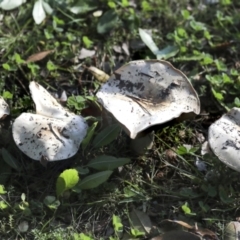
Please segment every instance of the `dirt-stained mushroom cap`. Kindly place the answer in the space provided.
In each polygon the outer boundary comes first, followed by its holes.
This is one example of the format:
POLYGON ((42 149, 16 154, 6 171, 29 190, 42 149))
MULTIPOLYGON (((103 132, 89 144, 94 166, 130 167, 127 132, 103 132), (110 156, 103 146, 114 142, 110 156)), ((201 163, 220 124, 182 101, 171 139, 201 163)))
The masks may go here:
POLYGON ((138 133, 154 125, 161 124, 178 117, 184 113, 192 113, 199 114, 200 110, 200 102, 196 92, 187 78, 182 72, 174 68, 169 62, 157 60, 139 60, 137 61, 133 61, 116 70, 107 82, 103 85, 97 93, 97 98, 108 111, 112 113, 115 118, 122 124, 129 133, 130 137, 134 139, 138 133))
POLYGON ((45 117, 40 115, 28 113, 22 113, 15 121, 13 125, 13 135, 15 142, 22 152, 24 152, 26 155, 35 160, 40 160, 45 157, 49 161, 53 161, 67 159, 71 157, 76 154, 82 141, 86 134, 86 126, 81 117, 76 115, 69 117, 63 121, 58 119, 45 117))
POLYGON ((6 116, 10 114, 9 106, 8 105, 2 97, 0 97, 0 120, 3 120, 6 116))
POLYGON ((208 136, 208 141, 211 149, 216 156, 224 163, 229 167, 239 172, 240 172, 240 108, 233 108, 226 114, 216 121, 209 127, 208 136))
POLYGON ((32 159, 37 160, 41 160, 54 161, 67 159, 76 154, 82 141, 86 135, 88 126, 82 117, 69 112, 64 108, 41 86, 35 82, 31 82, 30 87, 31 93, 35 103, 38 114, 28 113, 23 113, 14 121, 12 131, 14 140, 19 149, 32 159))

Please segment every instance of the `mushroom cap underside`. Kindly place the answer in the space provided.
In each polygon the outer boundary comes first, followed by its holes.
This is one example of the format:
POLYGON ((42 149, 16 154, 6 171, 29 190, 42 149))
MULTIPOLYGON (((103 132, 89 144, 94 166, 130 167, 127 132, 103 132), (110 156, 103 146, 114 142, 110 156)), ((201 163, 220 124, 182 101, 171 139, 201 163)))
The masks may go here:
POLYGON ((36 82, 32 81, 29 86, 30 92, 31 92, 31 96, 35 104, 36 111, 36 115, 37 114, 48 117, 60 119, 63 119, 72 114, 73 116, 73 113, 71 113, 62 106, 46 89, 36 82))
POLYGON ((5 100, 1 97, 0 98, 0 120, 5 118, 6 116, 10 114, 10 110, 8 105, 5 100))
POLYGON ((188 113, 193 112, 198 115, 200 111, 200 102, 196 92, 187 78, 182 72, 174 68, 169 62, 157 60, 139 60, 137 61, 133 61, 116 70, 110 78, 100 89, 97 93, 97 98, 101 103, 128 131, 131 138, 135 138, 137 134, 151 126, 164 123, 178 117, 183 113, 188 113))

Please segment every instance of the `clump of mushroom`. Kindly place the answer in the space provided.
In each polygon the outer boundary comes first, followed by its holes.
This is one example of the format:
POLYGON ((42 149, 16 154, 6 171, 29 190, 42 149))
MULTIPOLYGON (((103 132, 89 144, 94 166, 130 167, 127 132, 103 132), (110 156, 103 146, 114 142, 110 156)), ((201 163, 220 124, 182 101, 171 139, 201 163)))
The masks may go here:
POLYGON ((14 140, 19 149, 32 159, 42 161, 46 160, 49 161, 54 161, 67 159, 76 154, 82 141, 86 135, 88 126, 83 118, 70 112, 60 105, 54 97, 46 90, 42 86, 35 82, 31 82, 29 87, 36 109, 36 114, 30 113, 23 113, 17 118, 15 120, 13 124, 12 131, 14 140))
POLYGON ((114 73, 110 78, 100 89, 97 93, 97 97, 99 101, 123 126, 131 138, 134 139, 142 131, 152 126, 164 123, 178 117, 182 114, 187 113, 199 114, 200 110, 200 102, 197 94, 188 79, 183 73, 172 66, 169 62, 157 60, 140 60, 130 62, 117 70, 114 73))
POLYGON ((2 97, 0 97, 0 120, 3 120, 6 116, 10 114, 9 106, 8 105, 2 97))
POLYGON ((232 108, 228 113, 224 114, 221 118, 216 121, 209 127, 208 136, 208 143, 210 148, 217 157, 224 163, 229 167, 239 172, 240 172, 240 108, 232 108))

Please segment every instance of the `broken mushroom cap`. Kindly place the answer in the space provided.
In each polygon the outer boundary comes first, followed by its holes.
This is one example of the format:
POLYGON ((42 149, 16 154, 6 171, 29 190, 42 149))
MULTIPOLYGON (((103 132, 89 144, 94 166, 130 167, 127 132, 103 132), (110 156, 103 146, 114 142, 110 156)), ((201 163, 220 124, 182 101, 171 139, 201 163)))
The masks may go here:
POLYGON ((200 110, 200 102, 197 94, 188 79, 183 73, 172 66, 169 62, 157 60, 139 60, 137 61, 133 61, 116 70, 110 78, 100 89, 97 93, 97 97, 99 101, 124 127, 132 139, 136 137, 138 133, 150 127, 151 126, 164 123, 178 117, 184 113, 192 113, 199 114, 200 110))
POLYGON ((224 163, 229 167, 239 172, 240 172, 240 115, 240 108, 233 108, 226 114, 225 114, 219 119, 212 124, 209 128, 208 135, 208 139, 209 145, 214 154, 224 163))
POLYGON ((36 82, 32 81, 29 86, 29 87, 33 101, 34 101, 36 110, 36 114, 43 115, 41 116, 51 117, 59 119, 63 119, 67 117, 69 115, 73 114, 68 111, 51 95, 46 89, 36 82))
POLYGON ((3 120, 6 116, 10 114, 9 106, 8 105, 2 97, 0 97, 0 120, 3 120))
POLYGON ((65 109, 41 86, 35 82, 31 82, 30 85, 31 93, 35 103, 38 114, 28 113, 23 113, 14 121, 12 129, 14 140, 19 149, 32 159, 42 161, 46 160, 49 161, 54 161, 68 159, 77 153, 79 147, 87 132, 87 125, 85 121, 82 117, 69 112, 65 109))

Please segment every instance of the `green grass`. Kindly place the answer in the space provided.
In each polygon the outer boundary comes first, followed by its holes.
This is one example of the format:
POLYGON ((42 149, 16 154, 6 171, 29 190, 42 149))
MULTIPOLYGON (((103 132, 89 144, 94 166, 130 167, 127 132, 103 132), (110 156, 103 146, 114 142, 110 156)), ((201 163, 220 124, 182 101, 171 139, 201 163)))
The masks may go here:
MULTIPOLYGON (((155 236, 161 232, 160 222, 165 219, 175 219, 198 224, 213 231, 221 238, 225 223, 236 218, 239 214, 239 190, 238 173, 226 167, 216 158, 209 156, 203 158, 200 154, 201 147, 200 136, 206 137, 208 126, 228 109, 239 105, 239 46, 240 37, 239 32, 240 20, 239 13, 240 5, 237 0, 223 0, 214 5, 203 5, 196 1, 136 1, 136 6, 127 5, 132 1, 106 1, 102 0, 97 3, 96 8, 75 15, 67 8, 74 5, 71 0, 58 6, 55 1, 49 3, 54 9, 53 15, 47 17, 40 25, 36 25, 32 17, 32 0, 13 11, 2 11, 3 17, 1 21, 0 38, 0 93, 9 103, 12 115, 1 124, 1 135, 0 147, 8 150, 7 163, 2 150, 0 156, 0 182, 5 188, 6 194, 0 194, 0 239, 110 239, 119 239, 123 234, 127 240, 126 233, 139 235, 134 222, 131 226, 132 217, 128 217, 134 208, 148 215, 156 229, 155 236), (147 47, 141 44, 138 28, 152 30, 152 38, 160 50, 172 45, 179 49, 178 53, 167 59, 177 68, 181 69, 189 78, 200 96, 203 114, 194 120, 182 123, 171 122, 155 128, 154 148, 139 157, 129 149, 128 138, 122 130, 116 133, 117 137, 110 140, 108 144, 94 148, 93 140, 74 157, 69 160, 51 163, 46 168, 39 163, 28 158, 15 147, 11 135, 11 123, 20 113, 34 110, 28 87, 30 81, 37 81, 54 93, 58 90, 66 89, 68 96, 84 96, 78 98, 70 97, 67 106, 77 113, 83 113, 82 108, 89 106, 94 109, 91 113, 101 113, 91 117, 87 113, 89 125, 98 122, 93 138, 97 137, 109 124, 104 114, 95 101, 85 99, 95 93, 101 84, 85 68, 92 65, 110 74, 123 63, 139 59, 152 59, 157 58, 147 47), (75 168, 79 170, 81 179, 98 171, 86 167, 89 161, 102 154, 119 158, 131 158, 130 163, 114 170, 108 181, 93 189, 75 191, 69 188, 61 197, 50 204, 45 197, 56 196, 56 182, 59 175, 66 169, 75 168), (55 50, 40 61, 28 63, 24 61, 33 54, 49 50, 55 50), (79 51, 84 47, 96 51, 96 55, 92 58, 78 59, 79 51), (94 17, 92 13, 97 10, 111 11, 112 18, 106 22, 102 17, 94 17), (114 52, 114 46, 126 43, 129 47, 130 54, 114 52), (207 164, 207 172, 200 172, 195 165, 196 156, 207 164), (191 145, 192 150, 188 151, 182 146, 186 144, 191 145), (28 229, 23 231, 24 222, 28 222, 28 229), (119 217, 116 221, 113 227, 113 216, 119 217), (123 232, 115 225, 123 226, 123 232), (9 165, 10 161, 18 165, 9 165)), ((86 1, 91 8, 94 2, 86 1)), ((138 239, 145 239, 140 233, 138 239)))

